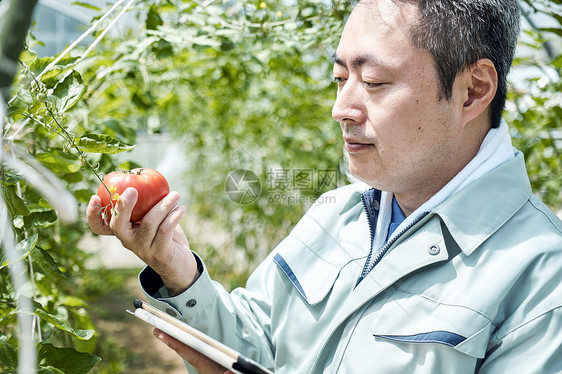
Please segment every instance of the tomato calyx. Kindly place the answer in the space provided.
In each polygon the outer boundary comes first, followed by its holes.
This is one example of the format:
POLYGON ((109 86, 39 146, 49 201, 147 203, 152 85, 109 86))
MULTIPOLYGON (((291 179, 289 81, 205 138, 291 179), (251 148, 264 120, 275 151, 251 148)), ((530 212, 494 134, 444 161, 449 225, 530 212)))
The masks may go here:
POLYGON ((105 219, 110 219, 111 215, 116 215, 117 217, 117 213, 115 210, 115 204, 120 200, 120 194, 116 192, 117 188, 114 184, 108 186, 104 185, 111 197, 108 204, 104 206, 99 205, 100 210, 98 211, 98 215, 101 215, 105 219), (111 213, 112 214, 108 214, 108 208, 111 213))
POLYGON ((141 175, 146 170, 151 170, 153 169, 136 168, 134 169, 128 170, 120 169, 116 170, 113 172, 111 173, 120 173, 132 175, 141 175))

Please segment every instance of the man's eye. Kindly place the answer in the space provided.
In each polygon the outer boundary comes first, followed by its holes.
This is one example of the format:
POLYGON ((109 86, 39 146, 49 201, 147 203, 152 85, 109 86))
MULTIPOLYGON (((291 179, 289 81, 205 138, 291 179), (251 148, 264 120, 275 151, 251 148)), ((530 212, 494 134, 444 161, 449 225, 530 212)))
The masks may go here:
POLYGON ((381 86, 385 83, 376 83, 364 81, 364 85, 368 88, 376 88, 381 86))
POLYGON ((345 78, 341 77, 334 77, 333 80, 335 83, 340 84, 344 82, 345 80, 345 78))

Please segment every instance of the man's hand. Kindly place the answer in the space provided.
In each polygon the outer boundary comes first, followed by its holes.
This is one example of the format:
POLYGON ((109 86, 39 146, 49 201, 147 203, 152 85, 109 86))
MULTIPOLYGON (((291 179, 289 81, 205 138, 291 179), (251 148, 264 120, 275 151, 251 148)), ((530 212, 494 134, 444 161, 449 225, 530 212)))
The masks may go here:
POLYGON ((114 235, 120 240, 124 247, 132 251, 149 266, 160 275, 171 296, 179 294, 189 287, 198 277, 196 260, 189 248, 189 244, 185 234, 178 224, 185 213, 185 207, 177 206, 180 197, 177 192, 171 192, 152 208, 144 217, 140 223, 130 223, 131 212, 138 198, 138 191, 133 188, 127 188, 121 195, 109 223, 99 214, 101 201, 98 195, 92 196, 86 211, 89 224, 93 232, 100 235, 114 235))
POLYGON ((200 374, 234 374, 232 371, 228 370, 200 353, 179 341, 155 328, 153 334, 177 353, 186 361, 190 363, 200 374))

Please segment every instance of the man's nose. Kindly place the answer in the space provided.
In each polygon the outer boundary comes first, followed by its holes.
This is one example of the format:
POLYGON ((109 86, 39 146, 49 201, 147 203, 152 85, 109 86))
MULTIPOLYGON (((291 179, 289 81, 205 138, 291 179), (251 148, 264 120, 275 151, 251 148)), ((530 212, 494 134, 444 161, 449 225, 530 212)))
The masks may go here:
POLYGON ((364 115, 364 110, 366 99, 364 96, 360 86, 352 80, 348 80, 343 86, 338 89, 337 97, 332 109, 332 116, 334 120, 340 123, 347 121, 362 122, 364 115))

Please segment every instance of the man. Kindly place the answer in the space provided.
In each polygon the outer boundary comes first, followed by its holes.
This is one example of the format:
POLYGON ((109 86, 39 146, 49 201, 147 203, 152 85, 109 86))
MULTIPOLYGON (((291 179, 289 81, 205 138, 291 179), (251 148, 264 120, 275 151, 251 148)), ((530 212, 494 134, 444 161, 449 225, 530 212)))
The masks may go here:
MULTIPOLYGON (((213 336, 278 373, 502 373, 514 368, 521 373, 562 373, 562 222, 532 195, 521 153, 512 148, 506 124, 500 119, 505 104, 506 78, 514 53, 519 27, 519 8, 516 0, 363 0, 355 7, 347 22, 334 57, 334 77, 339 89, 332 116, 341 125, 351 173, 362 181, 328 193, 330 203, 315 203, 291 233, 251 275, 247 287, 228 292, 211 280, 201 259, 193 255, 178 224, 186 209, 177 206, 177 192, 166 197, 136 226, 128 220, 137 192, 129 188, 116 206, 119 213, 108 225, 95 214, 99 200, 94 196, 88 208, 89 224, 97 234, 114 234, 150 266, 139 275, 150 303, 213 336)), ((155 331, 156 335, 203 372, 224 372, 174 339, 155 331)))

